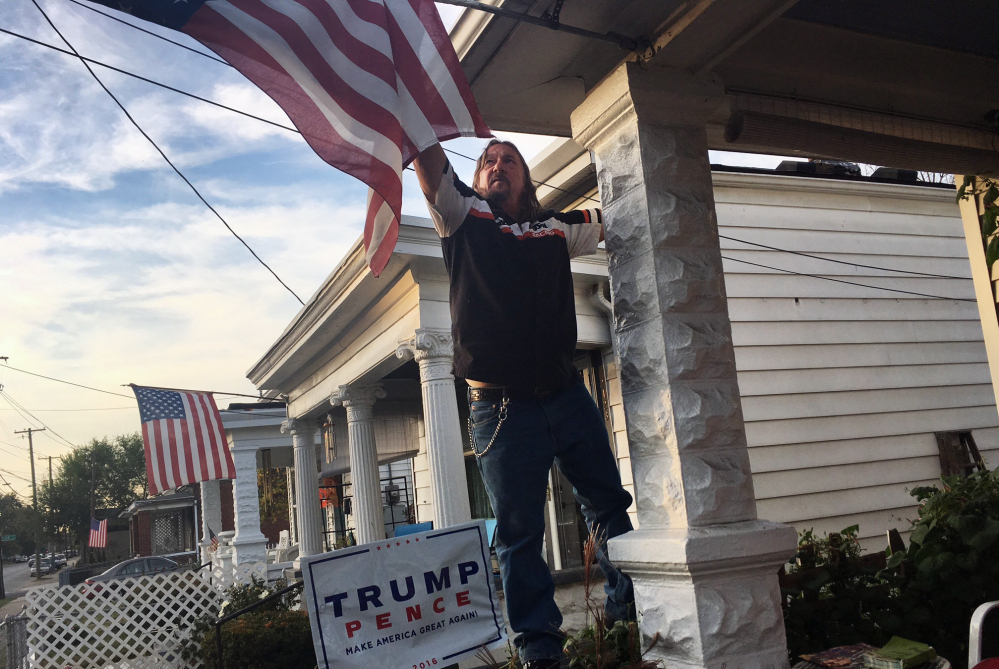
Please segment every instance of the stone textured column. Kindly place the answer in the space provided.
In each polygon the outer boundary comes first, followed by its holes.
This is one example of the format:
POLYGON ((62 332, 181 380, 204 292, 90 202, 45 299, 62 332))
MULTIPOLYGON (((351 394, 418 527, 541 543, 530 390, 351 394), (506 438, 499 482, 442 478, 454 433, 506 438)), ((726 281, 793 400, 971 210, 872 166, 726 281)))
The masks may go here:
POLYGON ((470 521, 471 516, 456 394, 452 372, 453 340, 450 332, 420 329, 413 338, 397 347, 397 356, 404 359, 415 358, 420 368, 424 417, 435 529, 470 521))
POLYGON ((727 113, 722 86, 677 71, 627 63, 596 87, 572 116, 574 138, 596 154, 614 311, 614 332, 641 529, 611 541, 610 556, 633 577, 645 644, 659 634, 650 659, 664 659, 669 667, 771 669, 788 666, 777 576, 778 567, 793 555, 797 538, 792 527, 758 520, 737 379, 714 204, 705 125, 710 115, 727 113))
POLYGON ((221 497, 221 480, 210 480, 200 482, 202 522, 202 540, 200 544, 201 552, 201 564, 207 563, 211 558, 210 554, 211 546, 209 527, 217 536, 222 530, 221 497))
POLYGON ((362 544, 385 539, 383 501, 380 480, 373 420, 373 406, 376 399, 384 398, 387 394, 381 384, 366 386, 343 385, 329 398, 333 406, 344 406, 347 412, 354 523, 357 543, 362 544))
POLYGON ((266 562, 266 537, 260 530, 259 498, 257 472, 257 446, 244 446, 237 442, 231 448, 237 476, 233 482, 233 494, 235 517, 235 533, 232 540, 233 550, 233 562, 237 564, 259 562, 266 562))
POLYGON ((300 558, 323 553, 321 507, 318 484, 318 471, 315 448, 317 425, 312 421, 290 418, 282 423, 281 432, 292 434, 295 475, 296 505, 298 525, 297 530, 299 549, 299 558, 294 562, 297 569, 300 558))

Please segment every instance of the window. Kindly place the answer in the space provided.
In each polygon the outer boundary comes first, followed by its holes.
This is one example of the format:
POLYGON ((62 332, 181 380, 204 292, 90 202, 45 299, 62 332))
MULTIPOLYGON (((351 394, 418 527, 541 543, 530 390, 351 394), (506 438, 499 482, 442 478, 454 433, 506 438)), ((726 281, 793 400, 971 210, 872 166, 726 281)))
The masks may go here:
POLYGON ((148 572, 152 573, 164 571, 172 569, 175 565, 170 561, 160 558, 151 558, 147 560, 148 566, 148 572))
POLYGON ((126 564, 119 570, 118 575, 123 576, 132 576, 144 574, 144 560, 136 560, 136 561, 126 564))

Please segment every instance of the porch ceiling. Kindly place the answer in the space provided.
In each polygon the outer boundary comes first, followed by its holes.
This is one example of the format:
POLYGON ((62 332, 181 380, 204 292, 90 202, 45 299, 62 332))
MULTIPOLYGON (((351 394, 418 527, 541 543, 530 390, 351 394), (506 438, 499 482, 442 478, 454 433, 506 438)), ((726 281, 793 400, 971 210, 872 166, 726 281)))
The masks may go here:
MULTIPOLYGON (((977 150, 988 152, 981 138, 995 135, 983 118, 988 111, 999 107, 999 91, 991 83, 999 69, 999 44, 991 31, 999 21, 999 5, 985 0, 956 0, 946 3, 923 0, 567 0, 560 16, 564 23, 599 32, 614 32, 655 42, 658 53, 648 62, 722 79, 733 111, 759 111, 759 98, 821 105, 825 108, 862 111, 922 123, 926 141, 931 141, 933 124, 979 132, 977 150)), ((571 136, 570 115, 591 89, 622 62, 637 57, 610 44, 468 10, 450 33, 485 119, 492 129, 571 136)), ((788 146, 764 141, 739 147, 727 146, 721 132, 711 133, 712 148, 787 153, 788 146)), ((500 0, 501 6, 540 15, 550 1, 500 0)))

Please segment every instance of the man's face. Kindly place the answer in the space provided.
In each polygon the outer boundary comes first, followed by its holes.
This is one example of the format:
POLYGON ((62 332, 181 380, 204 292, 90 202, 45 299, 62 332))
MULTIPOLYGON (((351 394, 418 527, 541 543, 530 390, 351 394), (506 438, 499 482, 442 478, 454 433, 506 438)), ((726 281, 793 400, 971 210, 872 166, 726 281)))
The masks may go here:
POLYGON ((482 167, 477 176, 475 183, 475 190, 482 196, 516 209, 520 204, 524 188, 524 168, 518 155, 511 147, 503 144, 497 144, 492 146, 487 150, 482 167))

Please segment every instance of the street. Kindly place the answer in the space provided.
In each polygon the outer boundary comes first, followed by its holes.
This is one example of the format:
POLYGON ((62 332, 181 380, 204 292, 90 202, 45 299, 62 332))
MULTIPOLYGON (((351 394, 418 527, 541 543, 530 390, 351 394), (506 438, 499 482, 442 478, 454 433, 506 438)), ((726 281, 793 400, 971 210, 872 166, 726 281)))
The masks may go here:
POLYGON ((28 563, 14 563, 4 562, 3 567, 4 582, 7 598, 14 598, 23 596, 28 588, 41 586, 58 584, 58 573, 43 576, 40 580, 30 577, 28 563))

